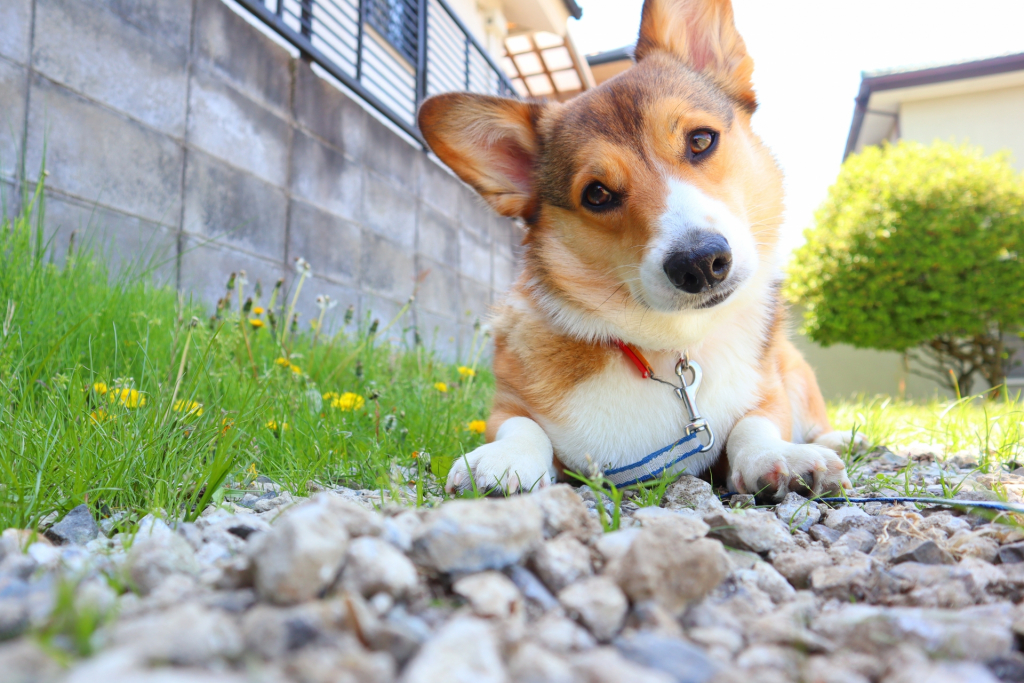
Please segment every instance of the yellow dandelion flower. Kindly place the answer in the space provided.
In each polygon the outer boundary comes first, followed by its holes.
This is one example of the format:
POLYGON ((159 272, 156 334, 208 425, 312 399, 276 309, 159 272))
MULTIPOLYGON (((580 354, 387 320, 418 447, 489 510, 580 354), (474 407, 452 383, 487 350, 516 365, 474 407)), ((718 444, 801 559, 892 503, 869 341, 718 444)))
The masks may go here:
POLYGON ((486 422, 483 420, 473 420, 468 423, 467 430, 478 434, 483 434, 486 430, 486 422))
POLYGON ((335 392, 327 392, 322 395, 323 400, 330 401, 339 397, 339 395, 335 392))
POLYGON ((442 382, 437 382, 432 386, 438 391, 442 393, 447 393, 448 387, 446 383, 442 382))
POLYGON ((252 313, 257 316, 261 315, 265 312, 264 308, 259 306, 255 306, 252 310, 252 313))
POLYGON ((94 392, 98 394, 103 395, 107 393, 108 389, 107 385, 102 382, 97 382, 92 387, 94 392))
POLYGON ((289 424, 284 422, 279 425, 275 420, 271 420, 266 423, 266 427, 273 431, 278 431, 280 426, 280 431, 285 431, 290 429, 289 424))
POLYGON ((283 367, 287 367, 291 366, 291 362, 287 358, 279 357, 273 362, 277 365, 283 367))
POLYGON ((194 415, 198 417, 203 414, 203 404, 194 401, 177 400, 172 407, 175 412, 183 412, 190 416, 194 415))
POLYGON ((136 389, 123 388, 121 389, 115 389, 109 393, 111 402, 119 402, 125 407, 133 409, 146 405, 146 397, 136 389))
POLYGON ((294 364, 290 364, 289 369, 295 374, 299 375, 303 374, 303 373, 302 369, 298 366, 294 364))
POLYGON ((264 322, 257 318, 249 318, 249 324, 255 329, 259 329, 264 327, 264 322))
POLYGON ((254 478, 258 476, 258 473, 256 469, 255 463, 251 463, 249 467, 247 468, 246 473, 254 478))
POLYGON ((98 424, 102 423, 113 418, 104 410, 100 409, 100 410, 91 412, 90 417, 93 423, 98 424))
POLYGON ((464 378, 470 378, 475 377, 476 372, 474 369, 464 366, 459 366, 458 371, 459 375, 464 378))
POLYGON ((363 407, 365 403, 364 397, 351 392, 345 392, 332 400, 331 405, 332 407, 342 411, 350 411, 357 410, 363 407))

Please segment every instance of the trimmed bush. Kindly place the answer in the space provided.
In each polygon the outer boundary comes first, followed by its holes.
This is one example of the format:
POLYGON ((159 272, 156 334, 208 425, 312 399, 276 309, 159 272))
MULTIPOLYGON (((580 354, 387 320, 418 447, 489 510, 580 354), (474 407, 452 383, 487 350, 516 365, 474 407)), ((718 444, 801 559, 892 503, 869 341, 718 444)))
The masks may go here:
POLYGON ((804 333, 823 345, 846 343, 856 347, 907 352, 918 360, 925 373, 959 392, 967 393, 979 373, 992 387, 1002 384, 1010 365, 1004 342, 1008 336, 1024 329, 1024 182, 1002 154, 985 158, 980 149, 943 143, 928 146, 906 141, 872 148, 847 159, 791 267, 788 296, 805 306, 804 333))

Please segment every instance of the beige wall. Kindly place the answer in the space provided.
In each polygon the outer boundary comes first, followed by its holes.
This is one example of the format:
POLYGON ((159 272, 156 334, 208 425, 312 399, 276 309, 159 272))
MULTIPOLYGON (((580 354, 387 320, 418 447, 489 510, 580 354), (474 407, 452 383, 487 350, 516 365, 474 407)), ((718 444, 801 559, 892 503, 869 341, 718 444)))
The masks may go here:
POLYGON ((1024 171, 1024 85, 1010 88, 902 103, 900 110, 901 137, 927 144, 937 140, 965 142, 980 146, 989 154, 1008 149, 1012 154, 1015 167, 1024 171))

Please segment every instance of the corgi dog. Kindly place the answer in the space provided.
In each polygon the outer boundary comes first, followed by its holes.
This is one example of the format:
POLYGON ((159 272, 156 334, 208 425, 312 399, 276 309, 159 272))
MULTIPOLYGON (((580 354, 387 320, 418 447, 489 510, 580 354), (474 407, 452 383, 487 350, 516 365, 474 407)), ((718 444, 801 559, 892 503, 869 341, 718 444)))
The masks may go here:
POLYGON ((525 101, 464 93, 441 94, 424 101, 417 119, 429 148, 498 213, 523 220, 526 232, 521 273, 493 321, 496 392, 484 444, 455 463, 447 476, 446 491, 502 489, 506 493, 546 486, 562 471, 606 475, 615 483, 630 483, 654 476, 703 473, 714 465, 731 490, 779 500, 790 491, 819 494, 851 487, 840 452, 849 445, 850 435, 832 431, 814 373, 789 340, 780 297, 779 231, 783 212, 782 175, 772 155, 750 128, 757 103, 751 82, 753 63, 735 26, 730 0, 645 0, 633 68, 565 103, 525 101))

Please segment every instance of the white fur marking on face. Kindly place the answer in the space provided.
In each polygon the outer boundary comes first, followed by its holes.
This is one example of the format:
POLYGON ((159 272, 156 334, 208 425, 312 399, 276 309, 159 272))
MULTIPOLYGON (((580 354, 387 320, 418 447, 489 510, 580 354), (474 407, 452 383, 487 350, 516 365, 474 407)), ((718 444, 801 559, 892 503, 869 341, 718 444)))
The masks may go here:
POLYGON ((709 196, 691 184, 669 177, 666 208, 657 221, 655 236, 640 267, 640 281, 643 291, 639 297, 657 310, 676 311, 686 306, 695 296, 678 290, 669 280, 663 269, 665 260, 694 233, 701 230, 721 234, 728 242, 732 251, 733 263, 728 281, 741 280, 750 276, 758 269, 758 257, 755 240, 749 225, 734 215, 724 203, 709 196))

